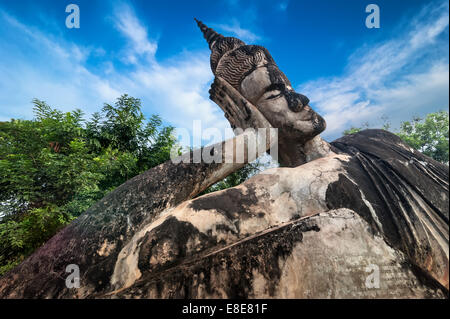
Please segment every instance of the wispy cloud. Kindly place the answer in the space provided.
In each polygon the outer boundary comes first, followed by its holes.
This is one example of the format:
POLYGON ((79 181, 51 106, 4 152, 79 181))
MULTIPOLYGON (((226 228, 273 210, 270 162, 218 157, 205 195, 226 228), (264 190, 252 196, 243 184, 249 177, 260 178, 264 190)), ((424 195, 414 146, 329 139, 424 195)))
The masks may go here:
POLYGON ((217 108, 208 98, 209 85, 213 78, 209 63, 209 50, 198 52, 183 52, 167 61, 158 61, 154 56, 156 52, 157 44, 148 40, 148 35, 145 27, 137 18, 130 7, 122 8, 116 12, 116 27, 133 45, 126 52, 126 56, 136 56, 136 54, 145 54, 150 57, 146 60, 141 60, 134 70, 127 72, 116 73, 111 75, 124 91, 141 98, 150 105, 154 105, 160 115, 178 127, 191 128, 194 120, 201 120, 204 127, 217 127, 224 128, 229 125, 217 108))
POLYGON ((77 106, 89 114, 99 110, 104 102, 111 103, 121 94, 126 93, 141 99, 145 114, 158 113, 171 124, 177 127, 191 128, 194 120, 202 120, 202 127, 213 127, 224 128, 229 126, 218 107, 209 100, 208 93, 209 85, 213 77, 209 64, 209 51, 191 52, 184 51, 166 60, 158 61, 155 56, 158 46, 153 34, 138 18, 131 7, 122 4, 114 13, 114 19, 110 19, 127 44, 117 52, 104 56, 100 64, 90 65, 87 61, 94 55, 105 55, 103 48, 86 48, 23 24, 12 16, 0 10, 1 25, 9 31, 0 34, 0 39, 5 45, 0 53, 0 86, 3 97, 0 101, 0 120, 6 120, 12 117, 31 118, 31 100, 36 97, 64 110, 71 110, 77 106))
MULTIPOLYGON (((112 103, 123 92, 142 99, 145 114, 158 113, 167 121, 176 126, 190 128, 194 120, 201 120, 203 127, 229 127, 218 107, 208 99, 208 89, 213 77, 209 64, 209 50, 184 51, 164 59, 158 57, 158 33, 139 19, 132 7, 122 4, 111 12, 113 19, 108 20, 117 31, 115 43, 126 43, 111 52, 99 47, 87 47, 64 39, 61 32, 53 33, 25 24, 15 17, 0 9, 0 41, 2 45, 0 52, 0 120, 7 120, 12 117, 30 118, 32 113, 31 99, 38 98, 45 100, 51 105, 67 111, 77 107, 89 114, 100 109, 104 102, 112 103)), ((368 121, 372 123, 383 115, 388 115, 394 124, 413 115, 422 115, 437 109, 448 108, 448 23, 448 4, 437 5, 433 3, 416 16, 410 19, 408 25, 399 27, 400 32, 387 41, 361 47, 350 56, 346 70, 342 75, 314 80, 299 86, 298 90, 309 97, 312 105, 326 118, 328 125, 325 138, 337 138, 345 128, 368 121)), ((250 43, 261 42, 261 37, 248 29, 244 29, 236 20, 230 19, 231 23, 223 26, 221 31, 235 35, 250 43)), ((255 17, 255 10, 249 9, 249 17, 255 17)), ((244 26, 254 25, 254 20, 249 19, 244 26)))
POLYGON ((276 8, 280 11, 286 11, 288 7, 289 3, 289 1, 282 1, 278 3, 277 4, 276 8))
POLYGON ((86 68, 86 61, 89 56, 94 53, 92 49, 80 46, 55 37, 23 24, 12 16, 0 10, 0 18, 4 32, 1 35, 2 49, 0 53, 0 85, 2 96, 0 103, 0 118, 5 120, 11 117, 22 117, 29 118, 31 111, 31 99, 36 98, 46 100, 54 105, 66 110, 78 107, 88 111, 90 106, 95 103, 97 107, 103 102, 119 96, 119 92, 110 84, 109 80, 97 75, 86 68))
POLYGON ((349 57, 346 74, 338 77, 318 79, 304 84, 298 87, 299 91, 307 95, 311 100, 311 105, 324 115, 328 125, 325 137, 334 138, 340 135, 343 130, 353 125, 357 126, 364 122, 369 121, 372 125, 384 115, 388 116, 394 125, 405 119, 403 114, 413 114, 422 115, 433 110, 448 108, 449 85, 448 48, 448 32, 449 20, 447 3, 425 7, 417 16, 413 18, 403 33, 387 41, 362 47, 349 57))
POLYGON ((141 24, 132 8, 129 6, 121 3, 115 10, 115 27, 128 39, 130 47, 127 51, 126 61, 135 64, 138 62, 138 57, 143 56, 148 59, 153 59, 157 50, 157 42, 149 40, 149 36, 146 28, 141 24))
POLYGON ((220 31, 228 33, 227 36, 234 36, 244 41, 244 42, 253 43, 261 39, 261 37, 248 29, 243 29, 237 19, 232 19, 231 24, 217 24, 213 26, 218 29, 220 31))

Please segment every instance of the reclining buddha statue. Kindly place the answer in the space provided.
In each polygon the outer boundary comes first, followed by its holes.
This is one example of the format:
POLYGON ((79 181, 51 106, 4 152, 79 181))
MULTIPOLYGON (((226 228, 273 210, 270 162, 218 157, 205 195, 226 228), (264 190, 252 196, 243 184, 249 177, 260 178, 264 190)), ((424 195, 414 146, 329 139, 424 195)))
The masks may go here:
MULTIPOLYGON (((211 98, 222 109, 232 128, 252 129, 277 129, 279 167, 266 170, 238 186, 196 197, 207 188, 254 159, 249 153, 244 153, 245 163, 221 161, 213 162, 168 161, 129 180, 110 193, 62 230, 14 269, 0 278, 0 298, 444 298, 448 296, 449 252, 449 168, 411 148, 395 135, 383 130, 367 130, 343 137, 329 144, 318 135, 326 128, 325 120, 310 107, 308 97, 296 92, 265 47, 247 44, 236 38, 223 36, 197 20, 211 51, 211 69, 215 76, 210 92, 211 98), (75 265, 80 269, 79 287, 67 286, 67 265, 75 265)), ((248 143, 253 134, 247 131, 210 148, 225 148, 221 156, 235 158, 238 148, 228 146, 248 143)), ((265 144, 265 150, 270 151, 274 142, 271 134, 265 144)))

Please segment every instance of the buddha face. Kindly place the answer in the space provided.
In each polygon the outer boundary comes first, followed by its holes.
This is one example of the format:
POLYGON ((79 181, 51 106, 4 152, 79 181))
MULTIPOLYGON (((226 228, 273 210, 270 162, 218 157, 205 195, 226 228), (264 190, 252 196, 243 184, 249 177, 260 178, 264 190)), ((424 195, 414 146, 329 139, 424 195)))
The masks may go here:
POLYGON ((279 129, 279 137, 282 139, 295 141, 297 143, 303 143, 311 139, 322 132, 326 126, 325 120, 312 109, 309 105, 309 99, 305 96, 294 91, 289 81, 279 69, 274 65, 271 66, 258 68, 248 75, 242 82, 240 88, 241 93, 250 101, 254 104, 270 123, 274 127, 279 129))
MULTIPOLYGON (((278 144, 281 152, 285 155, 285 163, 290 166, 301 165, 302 149, 304 144, 322 132, 326 126, 324 119, 311 108, 307 97, 294 91, 287 77, 279 68, 266 48, 256 45, 247 45, 239 39, 228 37, 224 37, 197 21, 211 49, 211 68, 216 77, 224 80, 224 87, 230 86, 238 92, 231 99, 237 108, 245 109, 245 102, 242 97, 255 106, 266 120, 259 123, 253 122, 252 125, 270 124, 273 128, 278 128, 278 144), (296 148, 299 152, 291 152, 296 148)), ((247 116, 245 112, 235 112, 240 115, 230 115, 225 103, 226 90, 220 93, 220 86, 211 90, 211 99, 217 103, 224 111, 232 127, 239 125, 246 126, 247 116)))
POLYGON ((270 90, 264 93, 258 101, 257 106, 261 113, 266 117, 273 127, 279 128, 279 137, 290 140, 294 140, 303 143, 311 139, 325 130, 326 125, 325 120, 312 109, 309 105, 309 100, 304 96, 286 88, 284 92, 280 90, 270 90))

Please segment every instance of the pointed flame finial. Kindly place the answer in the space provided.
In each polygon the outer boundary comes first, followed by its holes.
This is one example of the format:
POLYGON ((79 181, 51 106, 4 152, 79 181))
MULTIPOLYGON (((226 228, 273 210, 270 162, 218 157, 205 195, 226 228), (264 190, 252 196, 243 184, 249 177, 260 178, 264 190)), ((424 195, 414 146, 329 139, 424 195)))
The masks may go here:
POLYGON ((205 38, 209 45, 209 48, 212 49, 212 46, 216 40, 223 37, 222 35, 218 33, 214 30, 208 27, 200 21, 195 18, 194 19, 202 32, 205 38))

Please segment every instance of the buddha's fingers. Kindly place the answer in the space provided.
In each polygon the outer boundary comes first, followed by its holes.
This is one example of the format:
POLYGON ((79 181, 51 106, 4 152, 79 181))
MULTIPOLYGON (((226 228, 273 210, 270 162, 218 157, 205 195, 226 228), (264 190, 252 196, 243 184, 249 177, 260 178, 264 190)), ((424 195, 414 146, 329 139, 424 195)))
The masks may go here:
POLYGON ((238 118, 233 109, 230 109, 229 102, 224 91, 222 90, 220 82, 219 84, 216 79, 215 79, 211 86, 211 88, 209 91, 210 95, 210 99, 218 105, 223 111, 225 116, 229 122, 232 128, 240 127, 240 122, 238 118))
POLYGON ((224 100, 231 113, 237 117, 237 119, 241 124, 243 129, 250 128, 268 128, 272 127, 265 117, 258 109, 233 87, 227 82, 220 77, 216 77, 217 86, 220 90, 221 94, 224 95, 224 100))
POLYGON ((214 91, 216 98, 221 104, 221 108, 233 118, 235 123, 240 127, 244 124, 246 119, 248 115, 244 113, 241 107, 236 104, 236 98, 232 98, 229 93, 229 88, 225 87, 229 84, 221 78, 216 78, 214 82, 214 91))

